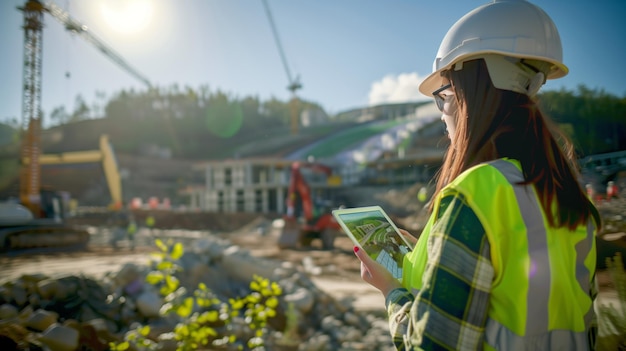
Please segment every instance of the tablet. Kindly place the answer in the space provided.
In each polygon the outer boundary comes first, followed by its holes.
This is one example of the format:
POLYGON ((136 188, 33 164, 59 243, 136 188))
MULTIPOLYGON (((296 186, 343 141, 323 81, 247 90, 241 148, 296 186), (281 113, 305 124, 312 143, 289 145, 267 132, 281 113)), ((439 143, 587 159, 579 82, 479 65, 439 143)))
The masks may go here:
POLYGON ((346 208, 333 210, 332 213, 337 220, 346 235, 351 238, 355 245, 361 248, 371 257, 389 270, 395 278, 401 279, 402 275, 402 264, 404 255, 413 249, 412 244, 406 240, 389 217, 380 206, 366 206, 368 207, 346 208))

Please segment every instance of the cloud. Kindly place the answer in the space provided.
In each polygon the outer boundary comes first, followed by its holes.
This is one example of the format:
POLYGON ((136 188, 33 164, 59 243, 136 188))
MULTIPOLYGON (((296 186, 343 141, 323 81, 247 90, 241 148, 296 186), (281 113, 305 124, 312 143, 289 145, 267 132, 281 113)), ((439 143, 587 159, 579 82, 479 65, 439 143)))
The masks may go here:
POLYGON ((398 103, 428 99, 424 95, 419 92, 418 87, 423 79, 416 73, 403 73, 396 76, 392 75, 387 75, 379 81, 372 83, 368 97, 368 104, 373 105, 388 103, 398 103))

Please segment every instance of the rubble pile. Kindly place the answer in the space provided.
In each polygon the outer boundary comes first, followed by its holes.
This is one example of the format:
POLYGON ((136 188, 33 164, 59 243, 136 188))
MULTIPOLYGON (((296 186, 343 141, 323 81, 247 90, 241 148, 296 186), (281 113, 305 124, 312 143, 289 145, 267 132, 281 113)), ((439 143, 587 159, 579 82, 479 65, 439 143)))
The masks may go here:
MULTIPOLYGON (((146 277, 152 270, 151 265, 143 266, 129 263, 99 279, 83 276, 50 277, 42 274, 26 275, 0 286, 0 349, 69 351, 76 350, 108 350, 110 342, 122 342, 125 335, 140 326, 150 326, 148 338, 158 345, 157 350, 176 350, 176 344, 171 333, 182 318, 174 314, 163 315, 160 311, 164 301, 157 288, 146 282, 146 277)), ((199 283, 203 283, 222 301, 249 294, 249 285, 255 275, 263 277, 279 284, 282 290, 276 316, 268 322, 266 350, 288 350, 278 344, 287 333, 286 329, 290 320, 295 342, 289 350, 311 351, 340 350, 393 350, 385 316, 355 310, 348 301, 338 301, 315 286, 306 272, 290 263, 254 257, 247 251, 217 236, 197 240, 187 247, 177 263, 182 268, 176 276, 187 291, 193 292, 199 283)), ((220 350, 234 349, 232 345, 224 345, 220 350)))

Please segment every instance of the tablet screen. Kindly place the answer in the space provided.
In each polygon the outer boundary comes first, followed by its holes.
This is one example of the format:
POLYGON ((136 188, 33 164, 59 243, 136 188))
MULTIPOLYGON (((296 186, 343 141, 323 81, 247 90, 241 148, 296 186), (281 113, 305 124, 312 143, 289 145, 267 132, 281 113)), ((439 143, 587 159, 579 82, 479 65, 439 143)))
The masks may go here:
POLYGON ((395 225, 380 206, 369 206, 367 207, 351 208, 334 210, 333 214, 340 224, 346 234, 351 238, 354 243, 365 251, 371 257, 389 270, 396 278, 401 279, 402 275, 402 264, 404 255, 412 250, 412 246, 399 232, 395 225))

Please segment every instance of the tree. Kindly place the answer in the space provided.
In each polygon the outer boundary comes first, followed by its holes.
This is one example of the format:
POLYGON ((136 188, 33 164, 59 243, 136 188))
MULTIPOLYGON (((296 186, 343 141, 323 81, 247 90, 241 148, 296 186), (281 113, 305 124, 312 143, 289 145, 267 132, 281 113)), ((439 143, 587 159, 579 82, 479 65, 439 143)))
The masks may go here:
POLYGON ((619 98, 602 90, 592 90, 581 84, 576 93, 563 89, 556 91, 546 91, 539 95, 540 103, 544 111, 557 123, 570 125, 572 137, 580 156, 622 150, 626 149, 626 101, 626 97, 619 98))
POLYGON ((66 111, 64 106, 58 106, 51 111, 50 118, 51 124, 56 125, 62 125, 68 123, 70 120, 70 116, 66 111))
POLYGON ((75 108, 73 112, 70 117, 68 122, 75 122, 85 120, 90 118, 90 109, 86 103, 83 97, 79 94, 75 100, 75 108))

